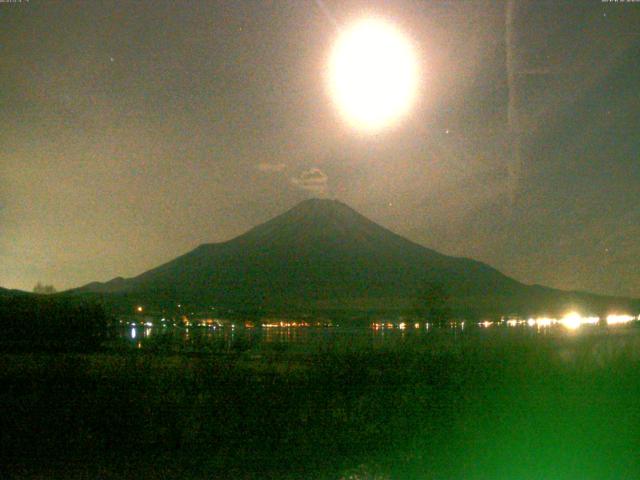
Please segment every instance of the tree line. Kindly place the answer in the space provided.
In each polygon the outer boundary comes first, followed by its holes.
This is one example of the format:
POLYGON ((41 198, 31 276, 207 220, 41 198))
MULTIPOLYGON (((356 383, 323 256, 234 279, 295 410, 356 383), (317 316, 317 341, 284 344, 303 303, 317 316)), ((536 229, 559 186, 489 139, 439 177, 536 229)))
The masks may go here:
POLYGON ((94 301, 78 298, 70 298, 57 296, 18 295, 0 299, 0 350, 35 350, 88 351, 98 349, 107 336, 110 318, 103 306, 94 301))

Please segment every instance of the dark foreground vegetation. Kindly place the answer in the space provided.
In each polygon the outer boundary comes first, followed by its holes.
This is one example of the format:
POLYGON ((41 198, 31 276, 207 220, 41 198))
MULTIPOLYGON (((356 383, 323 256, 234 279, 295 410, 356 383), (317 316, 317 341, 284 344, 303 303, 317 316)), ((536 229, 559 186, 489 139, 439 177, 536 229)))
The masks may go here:
POLYGON ((28 352, 39 351, 61 352, 78 351, 97 351, 108 337, 111 322, 108 313, 97 301, 84 299, 45 295, 19 294, 21 295, 0 296, 0 351, 28 352))
POLYGON ((225 353, 170 353, 172 349, 152 348, 115 348, 96 353, 5 353, 0 356, 0 447, 3 478, 110 479, 122 478, 153 479, 271 479, 381 479, 628 479, 640 477, 640 384, 637 331, 632 327, 623 332, 565 338, 520 336, 473 337, 435 342, 417 338, 383 346, 336 344, 299 352, 282 345, 250 345, 225 353))

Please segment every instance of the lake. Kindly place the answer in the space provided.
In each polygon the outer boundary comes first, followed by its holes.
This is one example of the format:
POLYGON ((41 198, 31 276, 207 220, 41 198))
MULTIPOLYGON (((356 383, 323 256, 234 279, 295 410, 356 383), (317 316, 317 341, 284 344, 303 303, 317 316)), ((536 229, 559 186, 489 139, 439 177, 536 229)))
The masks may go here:
POLYGON ((629 362, 640 360, 640 324, 635 317, 594 322, 592 316, 581 322, 544 319, 537 322, 513 319, 496 322, 469 323, 459 322, 444 326, 437 326, 427 323, 377 322, 360 326, 335 324, 329 327, 307 326, 278 326, 245 328, 242 322, 213 327, 193 326, 187 328, 168 326, 149 326, 129 325, 119 329, 120 336, 131 349, 159 353, 243 354, 255 359, 274 353, 290 356, 322 355, 328 353, 399 351, 409 354, 463 354, 471 350, 487 348, 513 348, 519 344, 527 348, 540 348, 563 363, 580 362, 602 366, 622 356, 629 362))
POLYGON ((222 350, 231 350, 235 344, 242 342, 256 346, 262 344, 282 344, 289 348, 301 350, 312 349, 334 348, 338 345, 364 348, 429 345, 443 348, 479 341, 499 341, 503 339, 530 338, 549 338, 558 341, 587 337, 602 338, 633 338, 639 333, 637 316, 609 316, 607 320, 594 317, 565 317, 561 319, 542 318, 534 319, 508 319, 492 322, 452 322, 446 325, 436 325, 427 322, 377 321, 360 325, 334 323, 329 326, 318 326, 311 323, 289 322, 275 322, 256 327, 252 324, 248 329, 245 322, 237 321, 215 326, 175 326, 168 323, 144 324, 132 323, 119 326, 118 331, 120 337, 142 349, 147 341, 163 337, 188 345, 199 346, 216 345, 222 350))

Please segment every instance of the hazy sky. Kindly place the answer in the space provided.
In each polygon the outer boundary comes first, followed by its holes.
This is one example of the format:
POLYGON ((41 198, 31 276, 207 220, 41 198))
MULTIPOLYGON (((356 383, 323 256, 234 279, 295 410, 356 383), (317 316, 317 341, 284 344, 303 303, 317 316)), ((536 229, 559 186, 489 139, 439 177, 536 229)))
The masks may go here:
POLYGON ((505 3, 497 1, 324 1, 327 10, 340 27, 373 13, 396 24, 417 47, 422 75, 418 100, 405 120, 375 136, 356 132, 343 121, 326 91, 325 72, 330 49, 337 36, 336 24, 312 0, 212 2, 46 2, 0 3, 0 286, 31 290, 38 280, 60 289, 142 272, 206 242, 224 241, 316 194, 338 198, 384 226, 443 253, 472 257, 486 262, 524 282, 640 297, 640 3, 604 3, 600 1, 515 1, 512 49, 522 166, 516 178, 513 174, 512 134, 507 125, 508 91, 505 36, 505 3))

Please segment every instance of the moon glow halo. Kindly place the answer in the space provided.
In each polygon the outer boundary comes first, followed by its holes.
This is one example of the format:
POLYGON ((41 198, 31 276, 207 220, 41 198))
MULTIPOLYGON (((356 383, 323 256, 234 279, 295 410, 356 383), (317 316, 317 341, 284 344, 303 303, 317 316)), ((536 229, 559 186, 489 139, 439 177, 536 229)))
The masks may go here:
POLYGON ((361 130, 375 132, 392 123, 407 113, 416 95, 418 79, 418 72, 416 55, 410 42, 397 30, 391 25, 379 19, 365 19, 342 31, 332 49, 329 65, 329 85, 331 95, 338 108, 349 124, 361 130))

